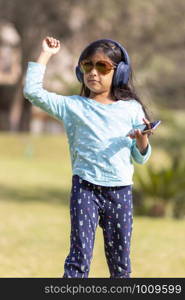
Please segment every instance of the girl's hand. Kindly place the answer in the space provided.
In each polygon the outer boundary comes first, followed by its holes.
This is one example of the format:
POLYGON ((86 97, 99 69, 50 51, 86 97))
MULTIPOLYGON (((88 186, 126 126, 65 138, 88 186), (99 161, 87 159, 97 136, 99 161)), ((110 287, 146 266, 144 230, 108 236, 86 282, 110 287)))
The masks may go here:
POLYGON ((49 54, 53 55, 59 52, 60 48, 60 41, 52 37, 47 37, 43 40, 42 44, 42 48, 43 52, 49 53, 49 54))
MULTIPOLYGON (((148 135, 152 134, 152 130, 150 133, 143 134, 140 129, 136 129, 134 132, 134 134, 130 134, 129 137, 132 139, 136 138, 136 142, 137 146, 140 151, 141 152, 142 152, 147 148, 148 144, 148 135)), ((143 118, 144 123, 149 126, 150 126, 150 122, 147 119, 143 118)))

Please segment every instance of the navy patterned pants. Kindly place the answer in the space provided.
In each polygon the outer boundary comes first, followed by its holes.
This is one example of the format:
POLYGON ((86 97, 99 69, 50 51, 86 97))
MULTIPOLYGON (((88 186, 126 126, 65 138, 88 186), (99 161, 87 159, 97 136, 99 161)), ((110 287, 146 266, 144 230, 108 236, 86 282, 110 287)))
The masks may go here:
POLYGON ((125 186, 109 187, 95 185, 83 179, 77 175, 73 175, 72 180, 72 185, 70 203, 71 229, 70 242, 70 251, 65 261, 63 278, 73 278, 77 277, 82 278, 87 278, 89 273, 90 265, 92 258, 95 235, 97 224, 103 229, 104 245, 106 258, 110 274, 110 278, 129 278, 131 270, 130 263, 130 243, 131 237, 133 216, 132 193, 132 185, 125 186))

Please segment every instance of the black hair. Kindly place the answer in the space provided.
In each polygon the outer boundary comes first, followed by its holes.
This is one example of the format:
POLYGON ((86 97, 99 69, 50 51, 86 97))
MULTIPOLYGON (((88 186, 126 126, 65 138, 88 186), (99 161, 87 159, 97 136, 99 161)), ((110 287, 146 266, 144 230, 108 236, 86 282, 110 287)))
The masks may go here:
MULTIPOLYGON (((96 52, 101 51, 115 64, 117 65, 119 62, 124 60, 122 53, 120 49, 117 45, 110 41, 96 41, 88 46, 81 55, 80 60, 81 61, 88 58, 92 57, 96 52)), ((130 68, 131 70, 129 80, 127 84, 124 84, 120 87, 114 87, 112 84, 111 91, 111 95, 112 97, 115 101, 120 100, 128 101, 132 99, 134 99, 140 103, 147 119, 150 120, 150 118, 147 112, 146 106, 143 104, 140 98, 136 92, 133 82, 133 71, 131 65, 130 68)), ((80 96, 90 97, 90 91, 83 82, 81 87, 80 96)))

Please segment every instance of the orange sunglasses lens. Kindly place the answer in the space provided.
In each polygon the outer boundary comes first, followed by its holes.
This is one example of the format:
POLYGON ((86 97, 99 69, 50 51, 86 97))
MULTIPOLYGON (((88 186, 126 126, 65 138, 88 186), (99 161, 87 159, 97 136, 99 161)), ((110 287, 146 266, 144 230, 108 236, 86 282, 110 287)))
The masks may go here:
POLYGON ((106 61, 97 61, 94 65, 92 61, 84 61, 83 63, 83 60, 80 64, 80 68, 83 73, 87 73, 91 72, 91 71, 94 67, 99 73, 104 74, 104 75, 109 73, 114 67, 112 64, 106 61))

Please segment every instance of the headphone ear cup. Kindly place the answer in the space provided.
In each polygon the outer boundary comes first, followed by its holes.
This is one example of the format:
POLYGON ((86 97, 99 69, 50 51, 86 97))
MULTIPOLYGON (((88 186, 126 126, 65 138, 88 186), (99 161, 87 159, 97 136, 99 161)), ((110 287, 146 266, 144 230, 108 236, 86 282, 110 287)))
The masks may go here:
POLYGON ((81 82, 83 82, 83 74, 80 69, 78 65, 76 68, 76 75, 77 79, 81 82))
POLYGON ((114 77, 113 79, 113 83, 114 87, 120 87, 124 84, 127 84, 129 79, 130 72, 130 68, 129 65, 125 64, 122 60, 118 65, 115 71, 114 77))
POLYGON ((127 84, 129 80, 130 76, 130 66, 126 64, 125 63, 124 72, 124 77, 123 84, 127 84))

